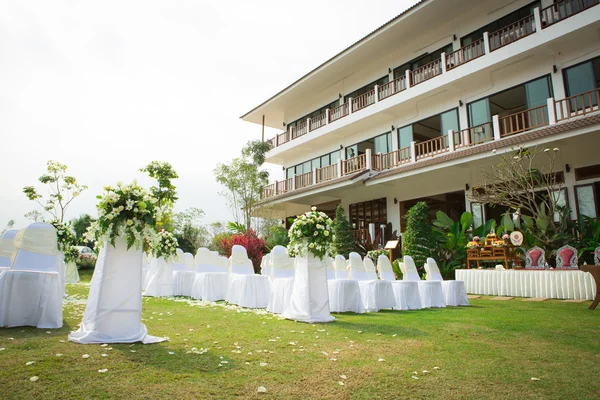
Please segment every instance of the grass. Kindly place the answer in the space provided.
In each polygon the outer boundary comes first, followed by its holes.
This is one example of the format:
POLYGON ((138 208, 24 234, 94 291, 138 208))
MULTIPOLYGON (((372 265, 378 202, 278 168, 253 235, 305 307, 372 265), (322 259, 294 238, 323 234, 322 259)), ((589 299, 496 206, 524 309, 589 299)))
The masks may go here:
MULTIPOLYGON (((333 324, 309 325, 279 319, 270 315, 216 306, 193 306, 185 301, 145 298, 143 317, 151 335, 169 336, 170 341, 152 345, 78 345, 66 341, 69 331, 77 328, 82 316, 89 285, 68 285, 69 301, 65 302, 64 327, 55 331, 23 327, 0 330, 0 398, 88 399, 92 398, 167 399, 192 398, 278 398, 393 399, 404 398, 483 399, 598 399, 600 381, 597 377, 600 363, 600 313, 587 310, 589 303, 566 303, 558 301, 526 302, 521 300, 493 301, 488 298, 473 300, 472 307, 425 310, 410 312, 388 311, 363 315, 341 314, 333 324), (205 354, 190 352, 194 349, 210 348, 205 354), (268 393, 257 393, 258 386, 265 386, 268 393), (39 376, 37 383, 29 381, 31 376, 39 376)), ((82 271, 82 279, 89 281, 92 272, 82 271)))

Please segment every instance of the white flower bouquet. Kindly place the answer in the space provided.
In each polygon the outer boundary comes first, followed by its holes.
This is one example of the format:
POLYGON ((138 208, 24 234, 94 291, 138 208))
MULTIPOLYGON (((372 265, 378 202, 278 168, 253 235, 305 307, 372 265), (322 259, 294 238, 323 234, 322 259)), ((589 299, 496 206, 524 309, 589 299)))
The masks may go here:
POLYGON ((56 220, 49 222, 55 227, 57 234, 57 246, 59 251, 63 253, 65 263, 73 262, 77 261, 79 255, 79 251, 73 247, 76 240, 75 236, 71 230, 69 224, 64 224, 56 220))
POLYGON ((147 190, 141 187, 135 182, 126 186, 118 182, 117 187, 105 186, 103 195, 97 197, 100 201, 97 206, 98 214, 98 220, 91 224, 86 235, 88 240, 96 240, 99 244, 106 240, 114 246, 117 237, 121 237, 126 241, 128 249, 133 246, 137 248, 143 247, 144 243, 152 244, 156 239, 156 229, 157 223, 160 219, 160 209, 155 205, 157 201, 147 190))
POLYGON ((333 244, 334 236, 332 230, 333 222, 325 213, 317 211, 316 207, 312 207, 310 211, 297 217, 290 228, 288 234, 289 239, 288 250, 289 255, 293 257, 297 255, 302 256, 306 255, 306 251, 318 258, 322 259, 327 255, 333 254, 333 244))
POLYGON ((178 246, 178 242, 174 235, 170 232, 162 230, 157 234, 156 240, 152 244, 150 248, 151 253, 154 257, 158 258, 163 257, 165 261, 168 261, 176 256, 176 250, 178 246))

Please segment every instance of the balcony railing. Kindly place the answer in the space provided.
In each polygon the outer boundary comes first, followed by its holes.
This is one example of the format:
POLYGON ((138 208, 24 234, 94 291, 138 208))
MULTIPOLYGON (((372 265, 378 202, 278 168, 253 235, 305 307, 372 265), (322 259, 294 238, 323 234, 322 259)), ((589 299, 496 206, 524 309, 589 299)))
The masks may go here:
POLYGON ((366 154, 362 154, 360 155, 346 160, 342 160, 342 171, 343 175, 346 175, 367 169, 366 160, 366 154))
POLYGON ((440 58, 420 67, 414 71, 410 71, 411 82, 411 86, 414 86, 432 78, 442 73, 442 64, 440 58))
POLYGON ((454 140, 454 144, 455 148, 466 147, 486 143, 494 140, 492 128, 492 122, 487 123, 483 124, 472 127, 459 131, 453 133, 454 140))
POLYGON ((406 90, 406 76, 402 76, 386 84, 379 86, 379 91, 378 95, 380 101, 386 98, 396 94, 402 91, 406 90))
POLYGON ((449 151, 448 140, 447 134, 439 137, 422 142, 416 143, 415 147, 416 159, 417 160, 427 157, 432 157, 439 154, 449 151))
POLYGON ((287 179, 282 181, 276 182, 276 188, 277 194, 280 194, 285 193, 292 190, 293 189, 292 182, 293 178, 289 178, 287 179))
POLYGON ((311 119, 310 122, 309 131, 313 131, 321 127, 326 125, 326 113, 323 113, 318 116, 311 119))
POLYGON ((489 37, 490 52, 496 50, 507 45, 515 42, 535 32, 535 24, 534 15, 532 14, 510 25, 490 34, 489 37))
POLYGON ((298 189, 313 185, 313 175, 312 171, 296 176, 295 177, 295 188, 298 189))
POLYGON ((411 147, 406 147, 383 154, 378 154, 374 155, 373 166, 373 170, 381 171, 399 166, 411 162, 411 147))
POLYGON ((561 100, 555 101, 554 106, 554 112, 556 117, 556 121, 560 121, 588 114, 599 110, 600 89, 595 89, 595 90, 572 96, 566 98, 561 100))
POLYGON ((367 107, 375 103, 375 93, 374 89, 373 89, 353 99, 352 100, 352 112, 355 112, 362 109, 367 107))
POLYGON ((500 137, 505 137, 543 126, 548 124, 548 110, 547 105, 544 105, 506 116, 499 118, 500 132, 500 137))
POLYGON ((261 199, 263 199, 271 197, 275 195, 275 183, 263 187, 261 195, 261 199))
MULTIPOLYGON (((404 75, 377 88, 377 97, 373 90, 352 100, 352 108, 347 102, 329 110, 329 118, 324 114, 312 119, 309 128, 306 121, 267 141, 274 147, 282 145, 300 137, 309 132, 334 122, 354 112, 399 93, 445 72, 459 67, 475 59, 486 55, 486 46, 491 52, 504 47, 536 32, 535 14, 539 15, 542 28, 548 27, 599 4, 600 0, 563 0, 530 15, 495 32, 489 33, 487 46, 483 38, 451 53, 445 55, 446 61, 443 67, 440 59, 409 72, 409 82, 404 75)), ((579 115, 574 105, 569 111, 565 102, 562 109, 557 109, 557 118, 563 119, 579 115)), ((456 147, 461 147, 460 140, 455 141, 456 147)), ((586 109, 596 110, 592 107, 582 108, 582 114, 586 109)))
POLYGON ((339 106, 332 109, 330 109, 329 118, 329 123, 333 122, 346 116, 349 114, 349 110, 348 103, 344 103, 339 106))
POLYGON ((467 63, 485 54, 485 48, 483 38, 482 38, 452 53, 446 55, 446 69, 450 70, 467 63))
POLYGON ((316 169, 316 183, 318 183, 331 180, 338 177, 338 173, 337 168, 338 167, 337 163, 331 165, 316 169))
POLYGON ((564 0, 555 3, 547 7, 540 10, 542 27, 543 29, 556 23, 562 21, 587 9, 600 3, 600 0, 564 0))

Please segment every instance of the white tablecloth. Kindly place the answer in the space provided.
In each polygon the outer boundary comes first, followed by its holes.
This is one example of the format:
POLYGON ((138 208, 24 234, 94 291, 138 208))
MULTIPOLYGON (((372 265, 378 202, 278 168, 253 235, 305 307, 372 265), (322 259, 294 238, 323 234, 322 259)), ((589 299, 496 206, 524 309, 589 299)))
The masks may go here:
POLYGON ((563 271, 557 270, 507 270, 503 271, 471 269, 456 270, 456 280, 464 281, 468 294, 507 296, 585 300, 593 300, 596 290, 596 286, 591 274, 578 270, 567 270, 563 271))

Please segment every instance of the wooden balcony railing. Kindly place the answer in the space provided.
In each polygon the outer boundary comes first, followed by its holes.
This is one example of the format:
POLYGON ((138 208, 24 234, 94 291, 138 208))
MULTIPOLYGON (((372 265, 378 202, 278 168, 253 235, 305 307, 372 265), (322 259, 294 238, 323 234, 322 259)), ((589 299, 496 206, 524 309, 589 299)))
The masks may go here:
POLYGON ((362 109, 367 107, 375 103, 375 93, 374 89, 373 89, 353 99, 352 100, 352 113, 362 109))
POLYGON ((313 175, 312 171, 296 176, 295 177, 295 187, 296 189, 303 188, 309 186, 313 184, 313 175))
POLYGON ((411 86, 419 84, 436 76, 442 74, 442 68, 441 59, 438 59, 420 67, 414 71, 410 71, 411 82, 411 86))
POLYGON ((326 112, 318 116, 311 119, 310 122, 309 131, 313 131, 327 124, 326 116, 326 112))
POLYGON ((276 193, 279 194, 285 193, 292 190, 292 182, 293 178, 289 178, 287 179, 282 181, 278 181, 276 187, 276 193))
POLYGON ((292 139, 295 139, 304 135, 307 133, 307 124, 306 122, 302 122, 294 127, 292 127, 292 139))
POLYGON ((286 131, 282 133, 277 135, 276 138, 276 145, 279 146, 288 142, 289 140, 290 142, 290 135, 288 131, 286 131))
POLYGON ((362 245, 371 244, 371 238, 368 229, 359 229, 357 230, 353 230, 351 231, 354 237, 355 242, 362 245))
POLYGON ((373 165, 373 169, 380 171, 396 167, 403 164, 411 162, 411 147, 406 147, 383 154, 378 154, 374 155, 373 165))
POLYGON ((278 146, 276 144, 276 139, 278 138, 274 137, 270 139, 267 139, 266 142, 270 144, 271 148, 278 146))
POLYGON ((509 44, 517 41, 535 32, 535 24, 534 15, 532 14, 512 24, 490 34, 489 35, 489 41, 490 51, 496 50, 509 44))
POLYGON ((348 115, 349 114, 349 110, 348 103, 344 103, 339 106, 332 109, 330 109, 329 117, 329 121, 330 123, 334 121, 342 118, 348 115))
POLYGON ((362 154, 358 156, 347 160, 342 160, 342 175, 346 175, 361 171, 366 169, 366 154, 362 154))
POLYGON ((555 3, 547 7, 540 10, 542 27, 543 29, 556 23, 562 21, 587 9, 600 3, 600 0, 564 0, 555 3))
POLYGON ((492 122, 482 124, 459 131, 453 132, 454 144, 455 148, 466 147, 481 144, 495 140, 494 139, 492 127, 492 122))
POLYGON ((263 199, 271 197, 275 195, 275 183, 267 185, 264 187, 263 187, 261 195, 261 199, 263 199))
POLYGON ((398 93, 406 89, 406 76, 402 76, 398 78, 379 87, 379 91, 378 96, 379 100, 384 99, 398 93))
POLYGON ((316 183, 318 183, 330 180, 338 177, 338 172, 337 163, 331 165, 316 169, 316 183))
POLYGON ((600 94, 600 89, 595 89, 595 90, 568 97, 564 99, 555 101, 554 104, 554 110, 557 122, 571 118, 586 115, 586 114, 600 110, 599 106, 600 94))
POLYGON ((541 106, 503 117, 499 118, 500 130, 500 136, 505 137, 530 130, 539 127, 543 126, 548 124, 547 105, 541 106))
POLYGON ((449 151, 448 144, 448 139, 447 134, 439 137, 422 142, 416 143, 415 148, 415 156, 417 160, 428 157, 432 157, 439 154, 449 151))
POLYGON ((485 51, 483 39, 480 39, 465 46, 458 50, 453 52, 446 55, 446 69, 450 70, 464 64, 477 58, 484 55, 485 51))

